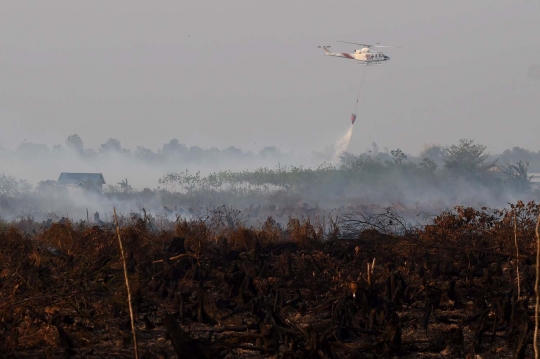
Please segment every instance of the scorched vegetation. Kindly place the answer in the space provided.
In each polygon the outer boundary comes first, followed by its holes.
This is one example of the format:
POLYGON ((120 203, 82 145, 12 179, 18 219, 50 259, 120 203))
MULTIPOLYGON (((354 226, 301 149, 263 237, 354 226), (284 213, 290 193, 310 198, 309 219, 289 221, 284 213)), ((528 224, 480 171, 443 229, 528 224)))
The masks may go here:
MULTIPOLYGON (((280 226, 271 218, 258 227, 246 226, 241 213, 225 208, 200 218, 157 224, 148 217, 120 218, 120 229, 131 292, 138 348, 141 357, 237 358, 246 357, 312 358, 421 357, 531 357, 534 325, 533 309, 536 255, 535 228, 540 205, 520 202, 506 209, 496 210, 459 207, 436 216, 425 227, 411 227, 391 209, 378 214, 357 213, 337 218, 290 218, 286 226, 280 226)), ((63 219, 44 227, 28 220, 1 224, 0 229, 0 350, 5 357, 133 357, 133 345, 124 276, 115 230, 112 225, 92 226, 63 219)))

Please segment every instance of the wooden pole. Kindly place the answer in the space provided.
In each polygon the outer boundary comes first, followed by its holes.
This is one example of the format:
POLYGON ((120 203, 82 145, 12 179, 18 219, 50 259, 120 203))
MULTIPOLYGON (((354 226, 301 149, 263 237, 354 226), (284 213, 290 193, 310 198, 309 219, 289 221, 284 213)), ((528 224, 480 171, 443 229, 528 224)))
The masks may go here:
POLYGON ((534 335, 533 346, 535 357, 535 359, 539 359, 539 354, 537 342, 538 332, 539 318, 540 296, 539 290, 540 270, 540 213, 539 215, 536 227, 537 252, 536 261, 536 269, 535 292, 536 299, 535 312, 535 324, 534 335))
POLYGON ((520 285, 519 261, 519 250, 517 236, 517 228, 516 213, 514 208, 514 236, 516 251, 516 267, 517 279, 518 299, 519 299, 521 294, 520 285))
POLYGON ((128 302, 129 311, 131 322, 132 333, 133 337, 133 341, 135 354, 135 358, 138 359, 139 355, 138 354, 138 350, 136 333, 132 303, 130 287, 128 277, 127 267, 126 264, 124 251, 119 228, 117 216, 115 208, 113 206, 114 219, 120 250, 124 273, 125 282, 127 290, 128 302))

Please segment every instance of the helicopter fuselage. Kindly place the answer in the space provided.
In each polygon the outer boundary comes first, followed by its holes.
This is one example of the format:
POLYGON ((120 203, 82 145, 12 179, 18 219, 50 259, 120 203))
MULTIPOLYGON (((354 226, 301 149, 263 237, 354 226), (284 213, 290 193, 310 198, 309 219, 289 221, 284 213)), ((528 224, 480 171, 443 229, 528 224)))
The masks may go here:
POLYGON ((385 61, 390 60, 390 57, 386 56, 381 52, 376 51, 372 51, 368 48, 364 48, 357 50, 352 54, 346 53, 336 53, 329 51, 326 46, 322 46, 323 50, 324 50, 326 55, 338 57, 355 60, 363 64, 379 64, 385 61))

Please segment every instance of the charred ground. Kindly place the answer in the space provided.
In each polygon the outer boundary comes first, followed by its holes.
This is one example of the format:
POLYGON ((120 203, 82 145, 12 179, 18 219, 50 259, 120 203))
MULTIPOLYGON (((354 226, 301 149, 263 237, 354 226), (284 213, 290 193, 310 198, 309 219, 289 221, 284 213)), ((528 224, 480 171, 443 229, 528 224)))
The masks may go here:
MULTIPOLYGON (((139 348, 142 357, 176 357, 177 353, 195 358, 268 357, 294 358, 425 357, 464 357, 479 354, 483 357, 528 357, 532 354, 535 247, 535 227, 540 208, 535 202, 519 203, 505 210, 476 209, 459 207, 434 218, 429 226, 411 228, 391 209, 377 215, 357 214, 331 220, 292 218, 284 229, 270 218, 259 228, 248 228, 219 211, 205 218, 178 222, 157 229, 145 218, 122 218, 121 229, 133 299, 139 348), (519 262, 521 293, 517 292, 516 266, 519 262), (521 255, 516 261, 515 234, 521 255)), ((0 351, 8 357, 134 357, 122 267, 114 229, 111 225, 97 226, 62 221, 41 229, 32 221, 2 224, 0 232, 0 351)))

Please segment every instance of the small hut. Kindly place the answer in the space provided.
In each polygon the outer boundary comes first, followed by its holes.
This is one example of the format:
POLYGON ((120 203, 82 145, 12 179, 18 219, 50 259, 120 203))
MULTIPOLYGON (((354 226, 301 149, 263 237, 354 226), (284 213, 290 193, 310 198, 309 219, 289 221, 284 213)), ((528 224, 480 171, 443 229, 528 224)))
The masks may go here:
POLYGON ((70 188, 79 188, 85 191, 96 192, 102 192, 102 185, 106 184, 102 173, 72 173, 62 172, 58 180, 58 184, 70 188))

